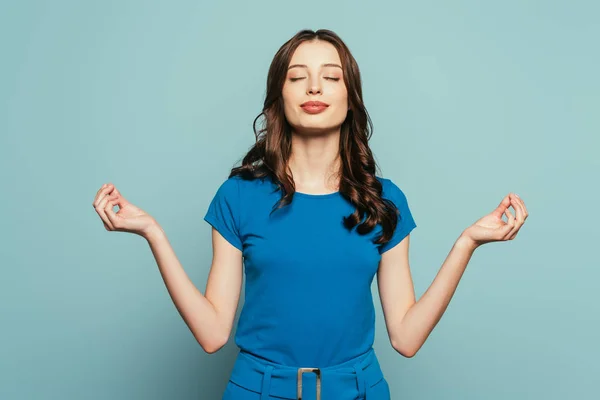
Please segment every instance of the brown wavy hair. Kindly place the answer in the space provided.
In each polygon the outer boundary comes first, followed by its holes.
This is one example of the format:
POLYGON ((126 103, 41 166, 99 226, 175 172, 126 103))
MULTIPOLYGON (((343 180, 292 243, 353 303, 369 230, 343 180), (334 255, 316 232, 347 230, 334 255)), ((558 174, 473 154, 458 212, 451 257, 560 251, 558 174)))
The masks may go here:
POLYGON ((298 46, 304 41, 323 40, 332 44, 338 51, 342 64, 344 81, 347 88, 350 109, 341 127, 339 147, 341 167, 338 173, 340 181, 339 188, 340 194, 356 206, 356 210, 350 215, 343 218, 344 226, 350 230, 356 226, 358 234, 366 234, 372 231, 379 222, 382 228, 382 233, 373 243, 383 244, 389 241, 397 225, 398 209, 392 202, 382 198, 382 184, 376 177, 377 166, 368 143, 373 131, 373 124, 363 102, 360 72, 357 63, 349 49, 339 36, 330 30, 322 29, 315 31, 306 29, 300 31, 280 47, 273 58, 268 72, 266 94, 262 112, 255 118, 253 125, 256 141, 242 160, 242 165, 232 168, 229 177, 240 176, 245 180, 269 177, 280 189, 283 197, 275 204, 273 211, 289 204, 295 192, 295 187, 292 176, 288 174, 287 166, 291 151, 291 127, 285 118, 282 91, 291 57, 298 46), (257 130, 257 121, 264 116, 262 127, 257 130))

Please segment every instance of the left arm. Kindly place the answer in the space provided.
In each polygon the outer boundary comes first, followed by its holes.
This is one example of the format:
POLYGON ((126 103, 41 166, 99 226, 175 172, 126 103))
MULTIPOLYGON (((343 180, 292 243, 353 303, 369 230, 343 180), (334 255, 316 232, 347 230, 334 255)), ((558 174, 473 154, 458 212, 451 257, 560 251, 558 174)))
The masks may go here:
POLYGON ((529 214, 522 200, 511 193, 505 197, 495 210, 477 221, 463 232, 455 243, 431 285, 419 300, 415 301, 414 288, 411 277, 408 256, 410 234, 394 247, 382 254, 377 275, 379 292, 390 342, 395 350, 406 357, 413 357, 422 346, 443 315, 474 252, 481 245, 489 242, 510 240, 514 239, 529 214), (516 212, 516 219, 507 208, 512 205, 516 212), (505 213, 509 219, 507 223, 501 219, 505 213))
POLYGON ((477 246, 468 238, 461 236, 457 240, 431 285, 418 301, 414 301, 414 289, 411 290, 413 302, 404 302, 405 306, 398 309, 394 306, 402 303, 402 288, 397 288, 397 282, 402 280, 394 276, 402 273, 407 274, 409 270, 408 263, 404 263, 403 267, 398 270, 398 264, 390 262, 397 254, 405 253, 408 246, 409 237, 387 252, 382 257, 378 274, 378 284, 383 308, 386 313, 386 321, 389 321, 388 332, 393 348, 405 357, 413 357, 424 343, 441 318, 454 294, 465 269, 477 246), (392 314, 396 314, 396 318, 392 318, 392 314))

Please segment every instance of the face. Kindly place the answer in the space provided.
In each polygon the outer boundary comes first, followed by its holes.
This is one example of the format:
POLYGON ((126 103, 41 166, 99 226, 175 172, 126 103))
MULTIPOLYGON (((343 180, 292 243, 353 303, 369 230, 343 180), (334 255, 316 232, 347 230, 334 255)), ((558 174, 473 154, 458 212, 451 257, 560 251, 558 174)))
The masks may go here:
POLYGON ((348 102, 347 89, 344 82, 341 61, 337 50, 331 43, 324 41, 305 41, 298 46, 291 58, 282 92, 285 115, 288 122, 296 133, 311 134, 337 130, 346 118, 349 106, 348 102), (303 104, 310 101, 317 101, 327 104, 324 108, 301 107, 303 104))

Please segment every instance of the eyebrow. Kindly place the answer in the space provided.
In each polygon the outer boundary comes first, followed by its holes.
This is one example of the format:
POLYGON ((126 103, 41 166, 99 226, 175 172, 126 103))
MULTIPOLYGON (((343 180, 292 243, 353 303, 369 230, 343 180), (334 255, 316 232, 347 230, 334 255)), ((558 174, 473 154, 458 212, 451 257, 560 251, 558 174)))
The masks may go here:
MULTIPOLYGON (((341 69, 343 68, 339 65, 334 63, 325 63, 320 66, 325 67, 337 67, 341 69)), ((288 70, 293 68, 295 67, 299 67, 308 68, 308 66, 304 64, 293 64, 288 67, 288 70)))

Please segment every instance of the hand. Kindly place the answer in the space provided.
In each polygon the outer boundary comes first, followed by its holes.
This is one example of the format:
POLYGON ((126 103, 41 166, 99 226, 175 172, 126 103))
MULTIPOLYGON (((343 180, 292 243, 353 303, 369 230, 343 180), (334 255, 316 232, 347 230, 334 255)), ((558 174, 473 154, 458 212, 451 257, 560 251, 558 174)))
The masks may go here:
POLYGON ((151 229, 158 225, 156 221, 152 217, 142 210, 127 201, 112 184, 105 184, 99 189, 94 200, 93 205, 102 220, 103 220, 105 229, 109 231, 121 231, 135 233, 145 238, 151 229), (115 205, 119 205, 119 209, 117 213, 112 210, 115 205))
POLYGON ((524 203, 516 194, 511 193, 505 197, 494 211, 480 219, 462 233, 461 237, 467 238, 476 247, 489 242, 513 240, 529 215, 524 203), (508 209, 511 205, 516 211, 516 219, 508 209), (507 214, 508 222, 504 222, 502 219, 503 214, 507 214))

